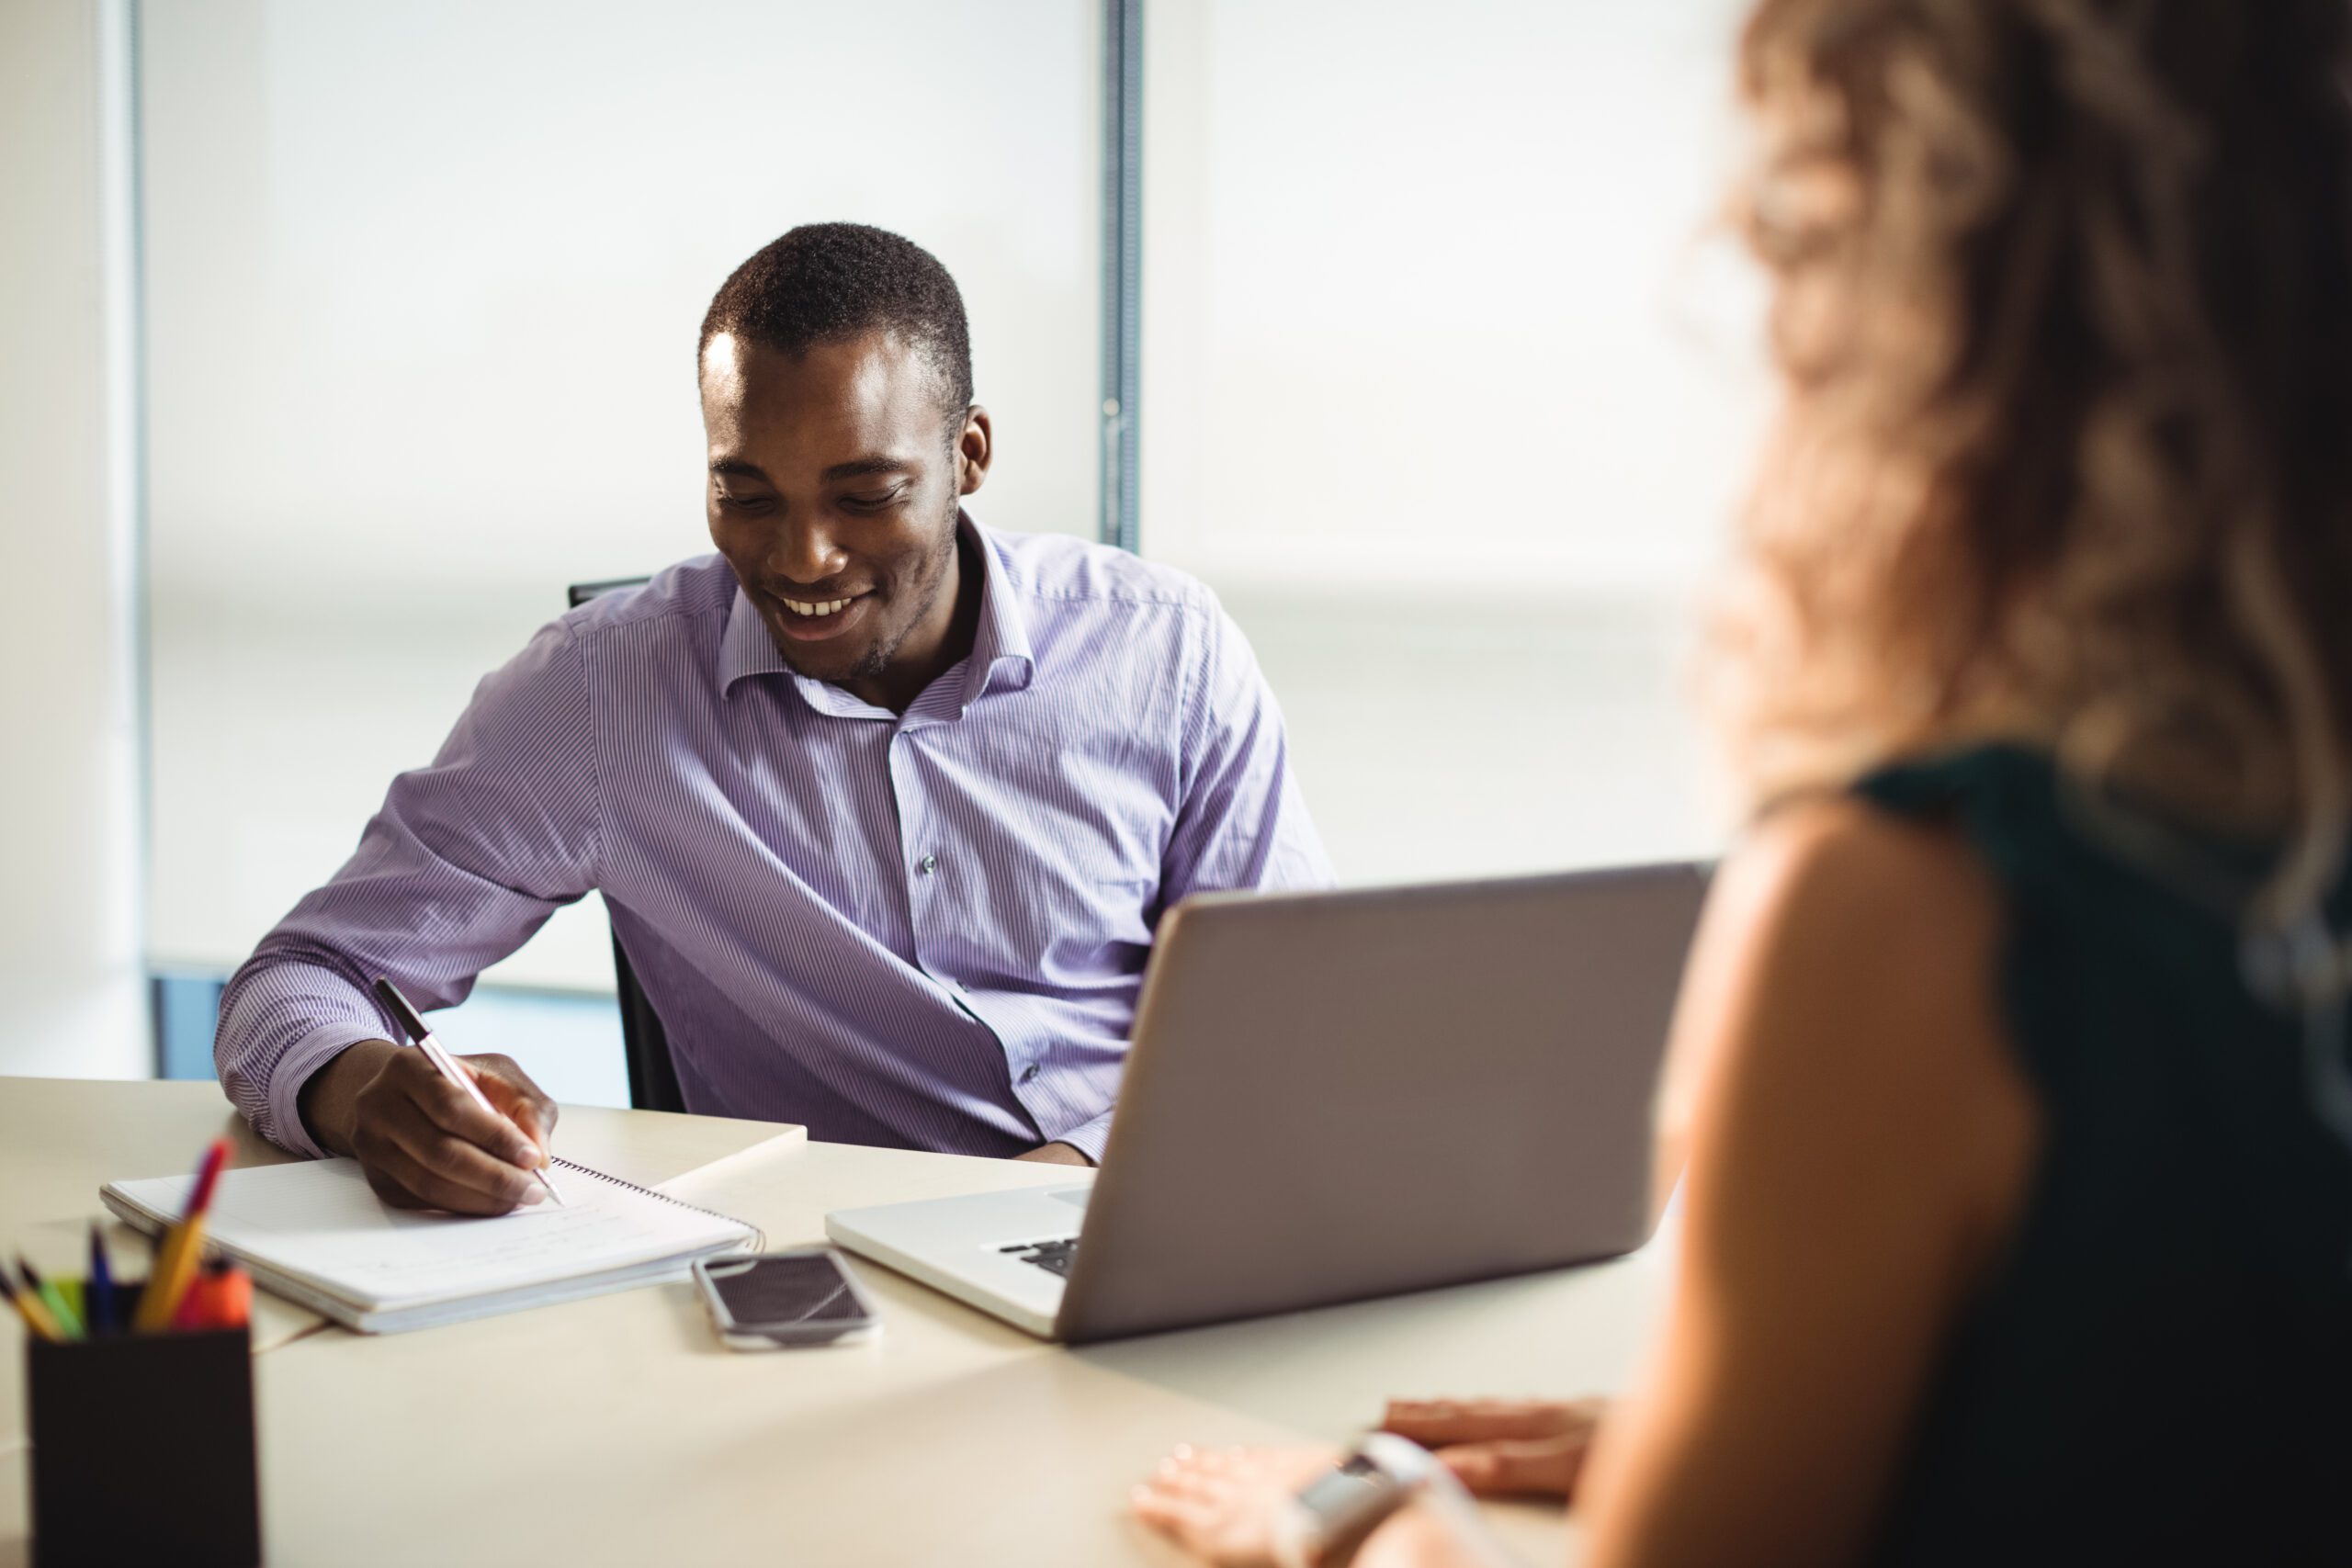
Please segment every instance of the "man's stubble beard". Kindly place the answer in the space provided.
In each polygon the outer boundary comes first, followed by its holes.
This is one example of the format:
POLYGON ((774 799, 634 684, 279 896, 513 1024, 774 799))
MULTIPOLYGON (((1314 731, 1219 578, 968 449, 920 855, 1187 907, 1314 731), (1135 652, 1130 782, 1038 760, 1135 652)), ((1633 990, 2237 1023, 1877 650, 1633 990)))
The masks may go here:
POLYGON ((839 685, 881 678, 907 638, 930 615, 955 575, 949 570, 956 561, 959 547, 959 532, 955 524, 960 513, 960 499, 951 502, 950 524, 940 549, 934 555, 930 586, 920 606, 888 643, 875 642, 848 673, 831 679, 839 685))

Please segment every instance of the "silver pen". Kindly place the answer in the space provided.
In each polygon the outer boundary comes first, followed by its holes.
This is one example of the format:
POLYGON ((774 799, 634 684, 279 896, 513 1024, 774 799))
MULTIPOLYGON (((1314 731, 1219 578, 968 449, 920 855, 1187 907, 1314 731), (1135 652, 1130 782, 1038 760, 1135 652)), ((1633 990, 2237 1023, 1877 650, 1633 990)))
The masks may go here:
MULTIPOLYGON (((425 1025, 421 1016, 387 977, 379 976, 374 985, 374 992, 438 1072, 452 1083, 463 1089, 482 1110, 503 1121, 508 1120, 492 1105, 470 1074, 462 1068, 425 1025)), ((566 1202, 543 1167, 533 1171, 548 1194, 560 1206, 566 1202)))

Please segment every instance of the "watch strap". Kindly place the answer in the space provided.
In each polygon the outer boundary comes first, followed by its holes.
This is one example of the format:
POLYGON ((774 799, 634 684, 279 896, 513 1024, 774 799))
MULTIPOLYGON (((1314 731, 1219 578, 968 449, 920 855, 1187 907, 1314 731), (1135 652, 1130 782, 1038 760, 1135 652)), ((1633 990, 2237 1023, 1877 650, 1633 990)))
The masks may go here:
POLYGON ((1416 1495, 1446 1476, 1443 1466, 1425 1449, 1393 1433, 1369 1433, 1334 1470, 1319 1476, 1288 1499, 1275 1524, 1276 1560, 1281 1568, 1320 1568, 1332 1546, 1355 1544, 1416 1495), (1352 1472, 1378 1478, 1375 1484, 1342 1513, 1319 1510, 1308 1498, 1333 1478, 1352 1472))

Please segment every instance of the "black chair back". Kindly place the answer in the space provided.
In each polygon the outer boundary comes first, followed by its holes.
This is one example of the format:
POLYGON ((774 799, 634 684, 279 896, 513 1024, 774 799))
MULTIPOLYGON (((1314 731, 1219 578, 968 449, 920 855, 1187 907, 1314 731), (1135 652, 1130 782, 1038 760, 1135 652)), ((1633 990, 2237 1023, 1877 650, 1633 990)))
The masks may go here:
MULTIPOLYGON (((663 1026, 636 976, 616 931, 612 937, 618 1004, 622 1019, 627 1071, 631 1104, 635 1109, 682 1111, 685 1109, 663 1026)), ((647 579, 635 578, 571 585, 568 590, 568 606, 575 608, 605 593, 642 584, 647 579)))

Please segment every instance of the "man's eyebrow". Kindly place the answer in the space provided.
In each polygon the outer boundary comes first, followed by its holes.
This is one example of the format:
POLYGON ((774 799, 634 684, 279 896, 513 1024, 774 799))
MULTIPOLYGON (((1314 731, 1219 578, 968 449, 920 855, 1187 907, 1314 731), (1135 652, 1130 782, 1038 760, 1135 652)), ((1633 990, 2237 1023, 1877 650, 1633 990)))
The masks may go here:
POLYGON ((911 465, 899 459, 884 456, 871 456, 834 465, 824 470, 823 479, 828 483, 852 479, 882 475, 895 475, 913 472, 911 465))
POLYGON ((709 473, 724 477, 740 477, 765 481, 767 477, 760 468, 753 464, 739 458, 719 458, 709 463, 709 473))

